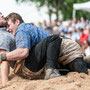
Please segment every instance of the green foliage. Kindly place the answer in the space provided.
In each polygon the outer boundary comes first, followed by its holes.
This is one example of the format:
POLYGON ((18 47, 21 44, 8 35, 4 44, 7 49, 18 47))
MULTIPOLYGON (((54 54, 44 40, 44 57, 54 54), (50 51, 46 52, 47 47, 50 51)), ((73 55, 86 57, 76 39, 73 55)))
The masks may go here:
MULTIPOLYGON (((25 2, 34 2, 38 8, 40 8, 45 5, 48 7, 48 14, 51 19, 51 15, 54 13, 55 13, 57 17, 57 21, 60 14, 59 11, 61 11, 63 15, 63 19, 65 20, 70 19, 72 19, 73 5, 75 3, 81 3, 89 1, 90 0, 17 0, 15 1, 20 3, 25 2)), ((90 13, 85 12, 81 11, 77 11, 76 16, 78 18, 80 18, 82 16, 86 18, 89 18, 90 14, 90 13)))
POLYGON ((65 20, 73 18, 72 17, 73 4, 73 0, 65 0, 64 2, 64 6, 62 6, 61 10, 63 14, 63 19, 65 20))
POLYGON ((90 19, 90 13, 88 12, 83 11, 79 10, 76 12, 76 16, 79 20, 81 18, 79 17, 84 17, 86 19, 90 19))
MULTIPOLYGON (((82 17, 90 19, 90 13, 84 11, 78 10, 76 12, 76 16, 79 20, 80 18, 81 17, 82 17)), ((90 0, 77 0, 77 3, 81 3, 88 2, 90 0)))

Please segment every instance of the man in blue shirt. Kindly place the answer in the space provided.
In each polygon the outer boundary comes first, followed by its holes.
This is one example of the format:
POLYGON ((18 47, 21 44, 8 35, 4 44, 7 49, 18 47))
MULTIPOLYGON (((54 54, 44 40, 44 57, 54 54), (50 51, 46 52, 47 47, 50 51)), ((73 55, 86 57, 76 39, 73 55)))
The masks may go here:
MULTIPOLYGON (((45 80, 46 79, 50 79, 48 78, 56 77, 60 75, 58 71, 57 69, 56 71, 57 66, 58 65, 56 65, 58 61, 59 51, 60 44, 61 40, 60 40, 59 36, 55 35, 52 35, 50 34, 46 31, 38 27, 31 25, 33 24, 28 24, 24 23, 20 15, 16 13, 12 13, 7 17, 8 23, 7 30, 13 35, 15 36, 16 42, 16 49, 14 51, 6 53, 7 54, 1 54, 1 58, 3 62, 5 60, 10 61, 15 60, 19 61, 25 59, 24 64, 24 65, 26 68, 22 70, 26 70, 27 67, 31 72, 35 72, 35 73, 39 71, 45 66, 46 70, 45 80)), ((35 77, 36 77, 36 75, 32 75, 35 77)))

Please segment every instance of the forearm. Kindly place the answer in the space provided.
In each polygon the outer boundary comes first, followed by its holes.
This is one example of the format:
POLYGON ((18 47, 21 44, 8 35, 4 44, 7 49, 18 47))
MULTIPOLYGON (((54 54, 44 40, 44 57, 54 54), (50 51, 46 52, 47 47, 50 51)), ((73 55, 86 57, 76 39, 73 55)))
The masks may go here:
POLYGON ((1 65, 1 77, 3 86, 8 82, 8 78, 9 70, 9 66, 7 61, 3 61, 1 65))
POLYGON ((27 57, 29 53, 29 51, 30 50, 26 49, 19 48, 13 51, 9 52, 6 53, 6 60, 8 61, 15 60, 19 60, 23 59, 27 57))

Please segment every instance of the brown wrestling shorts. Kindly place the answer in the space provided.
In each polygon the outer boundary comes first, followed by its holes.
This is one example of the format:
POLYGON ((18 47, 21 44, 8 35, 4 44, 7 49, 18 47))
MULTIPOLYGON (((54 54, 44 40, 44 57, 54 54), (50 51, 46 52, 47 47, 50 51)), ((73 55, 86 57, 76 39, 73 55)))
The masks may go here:
POLYGON ((29 69, 25 67, 24 62, 26 60, 20 60, 19 62, 18 60, 15 64, 14 69, 14 73, 19 76, 27 79, 44 79, 45 73, 45 68, 43 68, 37 72, 33 72, 29 70, 29 69))

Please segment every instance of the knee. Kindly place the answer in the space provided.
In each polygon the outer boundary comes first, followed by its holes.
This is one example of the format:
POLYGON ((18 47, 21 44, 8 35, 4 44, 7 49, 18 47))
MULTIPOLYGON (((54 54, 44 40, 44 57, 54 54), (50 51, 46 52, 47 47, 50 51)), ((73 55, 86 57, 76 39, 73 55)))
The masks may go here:
POLYGON ((81 72, 88 74, 88 70, 86 62, 81 59, 77 59, 73 60, 70 64, 69 62, 69 67, 71 71, 75 71, 80 73, 81 72))

